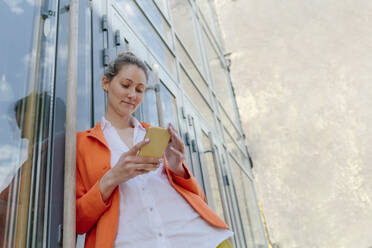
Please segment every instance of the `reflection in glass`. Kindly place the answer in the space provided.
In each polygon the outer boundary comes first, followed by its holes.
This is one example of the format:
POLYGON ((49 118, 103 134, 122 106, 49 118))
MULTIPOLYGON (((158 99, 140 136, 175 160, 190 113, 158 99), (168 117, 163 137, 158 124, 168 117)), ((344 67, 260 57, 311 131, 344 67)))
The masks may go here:
MULTIPOLYGON (((0 242, 11 244, 15 244, 21 246, 27 242, 31 242, 38 245, 42 245, 44 232, 43 233, 46 202, 46 178, 48 159, 48 148, 50 141, 49 136, 51 97, 46 91, 42 93, 33 93, 17 101, 9 111, 8 118, 8 122, 16 130, 13 141, 6 144, 2 144, 0 147, 7 155, 2 157, 0 162, 1 174, 1 183, 0 187, 1 193, 1 230, 7 230, 0 236, 0 242), (32 233, 33 237, 32 241, 26 239, 26 232, 32 233), (27 219, 31 217, 33 225, 27 226, 27 219), (32 208, 32 212, 27 211, 32 208)), ((56 98, 56 111, 65 111, 64 103, 56 98)), ((63 132, 64 127, 62 123, 56 124, 56 132, 63 132)))
POLYGON ((78 57, 79 70, 78 74, 77 103, 77 131, 81 131, 89 129, 91 126, 91 94, 92 90, 91 88, 92 84, 91 63, 91 22, 90 20, 91 16, 89 6, 83 9, 81 5, 80 10, 79 20, 78 57))
MULTIPOLYGON (((55 18, 51 18, 47 25, 42 25, 44 20, 40 17, 40 4, 33 1, 10 1, 0 1, 0 26, 1 30, 0 37, 1 42, 0 51, 0 136, 0 247, 42 247, 46 234, 44 230, 48 207, 46 191, 47 183, 49 139, 51 105, 60 101, 52 99, 51 91, 54 77, 55 25, 55 18)), ((54 6, 49 6, 52 10, 54 6)), ((56 128, 60 128, 57 123, 56 128)))
POLYGON ((14 93, 12 88, 8 81, 6 80, 6 76, 7 75, 3 74, 0 81, 0 101, 3 102, 8 102, 13 100, 14 98, 14 93))

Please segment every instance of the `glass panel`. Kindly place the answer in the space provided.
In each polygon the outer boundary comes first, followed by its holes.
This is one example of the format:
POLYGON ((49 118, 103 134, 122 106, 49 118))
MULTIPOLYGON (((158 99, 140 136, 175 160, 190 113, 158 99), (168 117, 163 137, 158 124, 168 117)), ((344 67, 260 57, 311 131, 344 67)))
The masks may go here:
POLYGON ((202 169, 201 158, 199 151, 199 141, 197 137, 197 131, 195 131, 201 128, 196 124, 194 117, 191 115, 189 115, 188 118, 191 129, 190 141, 191 155, 193 165, 195 174, 194 175, 202 188, 206 195, 205 182, 202 169))
POLYGON ((231 88, 227 79, 227 73, 220 59, 207 36, 203 30, 203 37, 205 41, 207 54, 210 70, 210 74, 213 81, 213 87, 219 100, 224 107, 227 113, 230 113, 232 120, 237 123, 236 114, 236 110, 233 103, 233 96, 231 88))
MULTIPOLYGON (((233 182, 233 176, 231 171, 226 168, 225 167, 225 172, 228 177, 229 182, 229 186, 227 187, 226 188, 227 202, 229 205, 230 212, 233 230, 234 232, 234 238, 236 245, 236 247, 244 247, 243 228, 242 230, 243 226, 241 220, 239 209, 235 186, 233 182)), ((228 151, 227 153, 226 149, 224 154, 228 154, 228 151)))
POLYGON ((91 128, 91 97, 92 89, 91 58, 91 18, 91 14, 89 6, 84 5, 81 3, 79 7, 80 8, 79 23, 79 28, 78 61, 79 66, 78 79, 77 102, 77 131, 82 131, 91 128))
MULTIPOLYGON (((158 113, 157 106, 156 93, 153 87, 154 83, 153 75, 150 71, 149 75, 148 86, 149 88, 146 89, 144 101, 141 105, 142 116, 143 120, 151 125, 155 126, 159 126, 158 113)), ((163 82, 160 82, 160 86, 161 102, 164 115, 164 124, 166 128, 170 122, 178 131, 178 124, 177 111, 176 100, 175 98, 164 85, 163 82)))
POLYGON ((226 146, 227 146, 231 153, 233 153, 236 157, 243 166, 246 167, 248 166, 247 159, 242 151, 236 144, 232 139, 230 135, 227 133, 225 129, 223 129, 224 133, 225 141, 226 146))
POLYGON ((175 97, 174 97, 164 85, 161 81, 160 87, 160 91, 162 103, 162 107, 164 115, 164 124, 166 128, 170 122, 173 126, 174 126, 177 131, 178 129, 177 106, 175 97))
POLYGON ((193 26, 193 14, 191 6, 187 0, 173 0, 169 2, 172 14, 173 20, 173 24, 178 35, 182 41, 195 63, 201 72, 202 70, 202 62, 199 47, 198 45, 196 33, 193 26))
POLYGON ((175 59, 172 54, 151 25, 147 20, 136 4, 131 0, 116 0, 121 10, 117 11, 124 14, 129 22, 142 37, 147 46, 149 46, 154 53, 164 66, 168 69, 170 74, 176 79, 175 59))
MULTIPOLYGON (((44 20, 40 18, 40 3, 25 1, 6 1, 0 0, 1 31, 0 36, 1 43, 0 50, 0 187, 0 247, 42 247, 46 234, 44 230, 47 221, 46 217, 48 212, 48 199, 46 193, 49 155, 48 150, 50 141, 49 132, 51 107, 54 100, 52 96, 52 88, 54 80, 55 42, 56 33, 55 24, 56 17, 49 17, 44 20)), ((47 6, 54 10, 56 6, 47 6)))
MULTIPOLYGON (((143 114, 143 120, 153 126, 159 126, 158 114, 156 102, 156 96, 155 91, 154 89, 150 89, 146 88, 145 95, 143 103, 142 102, 141 107, 143 114)), ((154 84, 152 71, 148 70, 149 79, 148 80, 148 86, 153 88, 154 84)))
POLYGON ((144 11, 152 23, 157 29, 159 33, 161 33, 170 47, 173 47, 172 42, 172 37, 170 28, 168 24, 165 20, 162 15, 159 11, 158 9, 151 0, 136 0, 137 2, 144 11))
POLYGON ((243 182, 243 175, 244 173, 232 157, 230 157, 232 166, 233 178, 236 189, 240 214, 240 217, 243 224, 243 229, 246 241, 248 245, 248 247, 255 247, 254 244, 254 240, 252 230, 252 226, 247 213, 247 204, 245 196, 245 188, 243 182))
POLYGON ((204 93, 208 102, 209 103, 210 103, 209 90, 207 83, 202 78, 202 77, 197 69, 192 62, 184 49, 180 43, 178 39, 177 38, 176 46, 178 55, 182 63, 182 65, 187 72, 189 74, 193 81, 197 86, 200 90, 200 91, 204 93))
POLYGON ((223 124, 231 135, 232 135, 234 139, 239 140, 242 138, 238 131, 232 123, 228 117, 225 111, 220 106, 219 110, 221 111, 219 111, 221 118, 223 124))
POLYGON ((217 164, 215 164, 212 151, 212 146, 209 138, 203 131, 202 133, 202 140, 204 152, 204 164, 203 168, 207 168, 208 172, 210 185, 212 196, 214 209, 217 214, 221 219, 225 220, 225 216, 224 215, 221 194, 223 189, 220 189, 218 181, 223 179, 218 179, 217 176, 216 170, 218 170, 219 169, 217 164), (205 154, 206 151, 211 151, 206 153, 205 154))
POLYGON ((181 72, 180 76, 181 78, 182 86, 191 100, 197 107, 200 112, 204 117, 211 127, 214 127, 213 114, 213 113, 207 102, 206 102, 202 96, 192 83, 182 68, 181 68, 180 72, 181 72))
POLYGON ((266 238, 263 229, 262 221, 258 208, 257 201, 255 195, 255 190, 253 184, 253 183, 246 174, 243 174, 243 180, 245 192, 245 197, 246 199, 249 216, 251 222, 251 226, 250 227, 254 237, 254 242, 256 246, 257 247, 266 247, 266 238))
POLYGON ((169 15, 167 5, 167 0, 155 0, 156 3, 166 17, 169 18, 169 15))
POLYGON ((185 145, 185 160, 187 165, 189 169, 191 169, 192 174, 195 175, 195 171, 194 166, 192 162, 192 156, 191 145, 187 145, 186 142, 185 133, 183 136, 183 141, 185 145))
POLYGON ((207 0, 196 0, 196 4, 197 4, 203 16, 206 21, 208 26, 209 26, 210 30, 214 31, 214 23, 211 10, 210 2, 207 0))

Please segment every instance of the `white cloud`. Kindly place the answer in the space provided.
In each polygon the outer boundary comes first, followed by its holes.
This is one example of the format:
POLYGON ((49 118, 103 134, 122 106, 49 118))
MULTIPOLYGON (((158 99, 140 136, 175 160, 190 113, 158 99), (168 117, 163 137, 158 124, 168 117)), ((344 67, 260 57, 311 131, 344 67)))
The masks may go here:
POLYGON ((19 6, 22 2, 24 0, 3 0, 8 6, 13 13, 18 14, 22 14, 24 11, 24 9, 19 6))
POLYGON ((6 75, 4 74, 3 74, 0 80, 0 101, 7 102, 11 101, 14 97, 14 93, 12 88, 10 84, 6 79, 6 75))
POLYGON ((40 6, 41 5, 41 1, 39 0, 26 0, 27 3, 33 6, 40 6))
POLYGON ((32 52, 25 54, 25 55, 22 60, 23 60, 23 62, 26 67, 30 66, 31 63, 35 61, 36 57, 36 51, 32 51, 32 52))

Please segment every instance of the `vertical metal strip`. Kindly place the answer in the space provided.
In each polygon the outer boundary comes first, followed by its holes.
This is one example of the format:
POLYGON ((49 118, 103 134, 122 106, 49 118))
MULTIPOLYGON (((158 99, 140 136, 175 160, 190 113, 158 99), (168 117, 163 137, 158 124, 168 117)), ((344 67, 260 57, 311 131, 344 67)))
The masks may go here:
POLYGON ((156 102, 158 115, 159 125, 161 127, 165 127, 164 119, 164 115, 162 105, 161 95, 160 90, 159 71, 159 66, 158 64, 154 64, 153 67, 154 84, 155 84, 156 102))
POLYGON ((77 83, 78 61, 78 26, 79 4, 79 0, 70 0, 70 6, 68 48, 67 88, 66 111, 66 130, 65 151, 64 200, 63 247, 73 248, 76 244, 76 233, 75 229, 76 221, 75 199, 76 195, 76 174, 75 170, 76 164, 76 130, 77 108, 77 83))

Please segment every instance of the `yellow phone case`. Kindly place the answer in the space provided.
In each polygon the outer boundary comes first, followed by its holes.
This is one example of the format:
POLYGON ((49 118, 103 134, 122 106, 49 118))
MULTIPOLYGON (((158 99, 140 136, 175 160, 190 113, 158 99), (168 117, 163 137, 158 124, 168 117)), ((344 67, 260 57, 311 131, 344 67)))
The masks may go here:
POLYGON ((140 153, 139 151, 139 156, 148 157, 153 157, 162 158, 163 155, 168 144, 170 139, 170 135, 167 129, 158 127, 149 127, 146 132, 144 139, 148 138, 151 140, 148 144, 141 148, 140 153))

